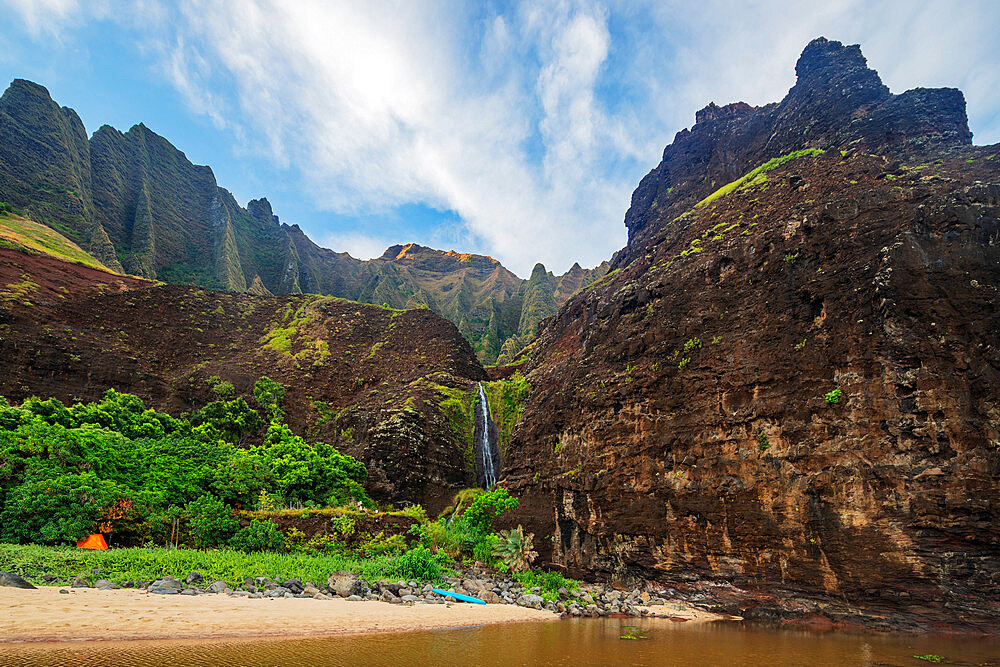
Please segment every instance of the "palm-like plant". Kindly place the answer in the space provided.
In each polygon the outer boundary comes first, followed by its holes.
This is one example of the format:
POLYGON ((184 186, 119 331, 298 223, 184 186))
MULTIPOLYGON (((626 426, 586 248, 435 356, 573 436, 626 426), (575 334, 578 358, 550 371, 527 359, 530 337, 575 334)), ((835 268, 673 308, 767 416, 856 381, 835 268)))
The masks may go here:
POLYGON ((494 554, 513 572, 517 572, 527 570, 538 555, 533 549, 533 533, 525 533, 523 527, 519 525, 516 529, 500 531, 499 540, 494 549, 494 554))

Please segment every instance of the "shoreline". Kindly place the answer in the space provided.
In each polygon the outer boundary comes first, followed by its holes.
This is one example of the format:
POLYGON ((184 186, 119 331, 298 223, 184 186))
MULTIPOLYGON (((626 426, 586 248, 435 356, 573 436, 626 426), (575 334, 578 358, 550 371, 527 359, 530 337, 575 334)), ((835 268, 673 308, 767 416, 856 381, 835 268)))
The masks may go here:
POLYGON ((510 605, 439 604, 407 605, 370 601, 324 600, 285 598, 254 600, 220 594, 195 596, 157 595, 134 589, 102 590, 87 588, 74 588, 40 587, 35 589, 0 588, 0 646, 72 642, 189 640, 320 637, 446 629, 507 623, 557 621, 560 617, 552 612, 510 605))

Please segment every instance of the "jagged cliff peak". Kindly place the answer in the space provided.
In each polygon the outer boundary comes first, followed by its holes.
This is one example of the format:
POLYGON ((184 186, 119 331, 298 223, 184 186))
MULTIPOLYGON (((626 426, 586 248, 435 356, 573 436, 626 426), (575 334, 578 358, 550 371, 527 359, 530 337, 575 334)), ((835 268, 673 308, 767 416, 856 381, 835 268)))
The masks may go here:
POLYGON ((276 225, 280 224, 278 216, 274 214, 271 205, 265 196, 258 199, 250 200, 246 207, 247 212, 253 217, 259 221, 276 225))
POLYGON ((655 234, 703 198, 769 160, 805 148, 850 150, 861 149, 877 153, 898 153, 972 144, 962 92, 952 88, 918 88, 894 96, 867 63, 859 47, 820 37, 807 44, 796 64, 797 81, 781 101, 756 108, 742 101, 722 106, 711 103, 696 113, 694 127, 680 131, 664 150, 662 162, 639 183, 624 221, 629 231, 629 245, 613 261, 612 268, 625 264, 644 252, 655 234))

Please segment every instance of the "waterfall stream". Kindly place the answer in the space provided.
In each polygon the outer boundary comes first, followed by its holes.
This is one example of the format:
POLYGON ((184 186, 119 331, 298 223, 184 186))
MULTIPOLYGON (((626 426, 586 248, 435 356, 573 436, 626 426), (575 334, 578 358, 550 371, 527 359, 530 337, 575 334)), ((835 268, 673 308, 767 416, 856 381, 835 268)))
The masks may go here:
POLYGON ((496 449, 495 436, 496 427, 492 422, 487 397, 480 382, 478 386, 479 394, 479 418, 476 431, 477 438, 476 445, 477 466, 481 468, 479 478, 485 489, 489 489, 496 483, 499 453, 496 449))

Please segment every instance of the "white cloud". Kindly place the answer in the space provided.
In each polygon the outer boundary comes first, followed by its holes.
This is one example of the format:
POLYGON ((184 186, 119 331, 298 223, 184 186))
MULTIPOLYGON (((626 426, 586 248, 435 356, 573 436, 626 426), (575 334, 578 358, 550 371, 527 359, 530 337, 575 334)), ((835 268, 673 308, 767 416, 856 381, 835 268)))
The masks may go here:
POLYGON ((319 240, 320 245, 342 252, 346 252, 356 259, 366 260, 381 256, 390 245, 404 243, 400 240, 389 240, 358 233, 347 233, 345 234, 330 234, 319 240))
MULTIPOLYGON (((624 244, 623 216, 637 181, 654 165, 675 131, 692 124, 694 112, 712 101, 763 104, 780 99, 794 82, 794 62, 806 42, 819 35, 861 45, 866 55, 894 92, 921 85, 951 85, 965 89, 977 141, 1000 140, 1000 61, 991 32, 1000 11, 990 2, 949 3, 941 0, 904 4, 863 0, 833 0, 820 4, 761 0, 755 3, 607 0, 524 0, 503 12, 429 0, 352 2, 253 0, 192 0, 114 4, 114 11, 68 0, 7 0, 32 32, 69 30, 88 15, 112 17, 158 54, 158 72, 195 111, 236 136, 240 151, 261 154, 302 174, 301 192, 318 207, 370 220, 412 202, 458 213, 462 222, 430 233, 432 241, 463 243, 491 254, 524 276, 537 260, 559 272, 575 261, 594 266, 624 244), (45 24, 43 9, 55 18, 45 24)), ((370 257, 408 239, 385 239, 373 230, 322 238, 332 248, 370 257)))

